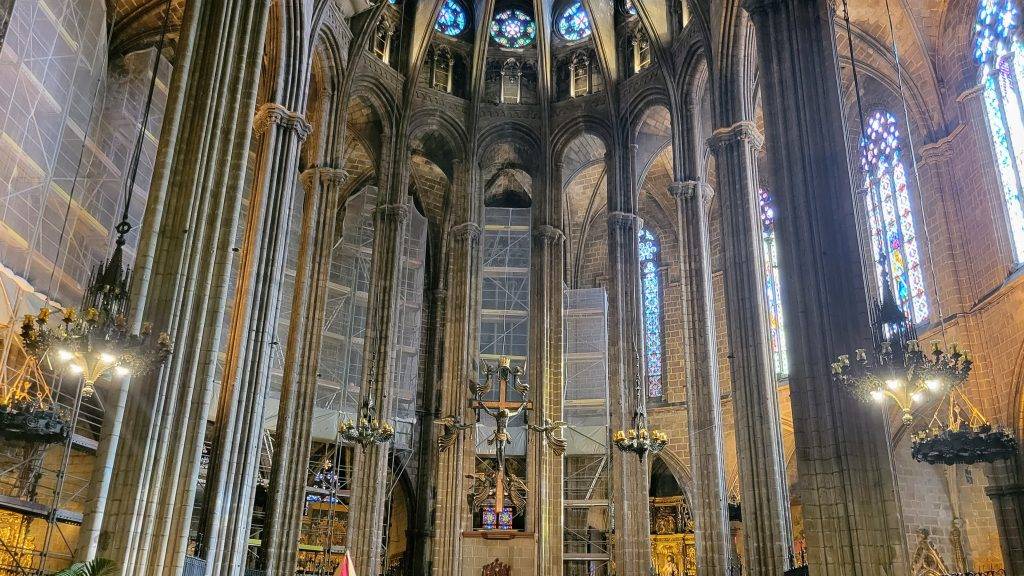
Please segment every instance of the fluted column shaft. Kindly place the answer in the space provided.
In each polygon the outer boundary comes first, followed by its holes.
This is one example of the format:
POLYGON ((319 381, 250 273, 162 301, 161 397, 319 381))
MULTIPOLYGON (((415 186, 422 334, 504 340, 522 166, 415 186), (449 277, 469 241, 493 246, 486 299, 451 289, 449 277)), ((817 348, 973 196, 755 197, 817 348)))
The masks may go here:
POLYGON ((716 158, 721 213, 729 351, 743 517, 743 560, 746 573, 761 576, 781 576, 787 567, 790 538, 787 487, 780 427, 779 405, 767 326, 763 245, 760 220, 756 166, 757 152, 764 141, 752 122, 740 122, 729 127, 716 130, 711 139, 716 158))
POLYGON ((213 391, 235 236, 243 194, 245 158, 249 149, 268 3, 228 0, 217 2, 190 2, 185 7, 151 192, 141 232, 133 294, 136 308, 132 318, 137 327, 144 319, 171 333, 176 352, 159 374, 133 379, 125 412, 124 429, 111 484, 118 487, 108 503, 98 555, 116 560, 126 576, 177 574, 182 569, 204 435, 213 391))
MULTIPOLYGON (((448 235, 446 280, 447 292, 443 344, 440 416, 459 416, 464 423, 473 422, 475 417, 469 407, 468 379, 477 377, 475 370, 479 332, 480 267, 481 251, 481 228, 474 222, 462 222, 454 227, 448 235)), ((437 480, 433 537, 431 574, 438 576, 461 576, 461 544, 467 505, 465 473, 474 469, 468 467, 466 454, 474 443, 473 428, 459 434, 451 447, 437 454, 437 480)))
POLYGON ((264 408, 270 382, 270 370, 274 348, 279 345, 276 335, 296 181, 299 148, 310 132, 310 127, 301 115, 274 103, 265 103, 257 112, 254 123, 255 132, 260 139, 255 181, 248 211, 224 375, 218 404, 217 435, 208 483, 209 499, 207 538, 208 560, 207 575, 240 574, 244 571, 262 438, 264 408))
MULTIPOLYGON (((372 401, 381 418, 390 421, 393 410, 393 399, 390 392, 394 387, 395 348, 402 246, 409 208, 406 203, 378 205, 375 212, 375 235, 370 285, 371 297, 367 312, 367 334, 362 397, 372 401)), ((364 449, 357 447, 349 520, 348 542, 356 569, 367 576, 380 575, 383 538, 383 521, 388 495, 387 471, 390 443, 370 445, 364 449)))
MULTIPOLYGON (((609 238, 608 244, 609 264, 609 357, 610 421, 612 431, 631 428, 634 411, 638 408, 635 384, 640 375, 639 361, 641 351, 639 339, 642 332, 639 275, 638 234, 641 222, 637 215, 629 212, 613 211, 608 214, 609 238)), ((612 463, 611 471, 615 525, 615 553, 616 567, 620 576, 648 576, 651 563, 650 537, 649 482, 646 458, 638 458, 635 454, 624 453, 613 447, 611 451, 612 463)), ((639 395, 639 402, 644 402, 645 392, 639 395)))
POLYGON ((343 186, 347 176, 343 170, 323 167, 312 167, 303 172, 300 178, 304 191, 302 226, 299 238, 300 242, 282 380, 275 438, 276 448, 272 466, 269 490, 269 510, 264 536, 266 576, 291 576, 295 571, 307 481, 311 430, 322 336, 324 328, 327 287, 343 186))
POLYGON ((788 279, 782 297, 787 316, 787 338, 800 496, 811 573, 817 575, 903 574, 909 570, 885 427, 877 408, 860 404, 832 381, 829 366, 836 356, 867 346, 869 339, 866 296, 859 254, 835 50, 834 12, 828 0, 745 0, 755 26, 772 183, 778 210, 777 229, 781 278, 788 279))
POLYGON ((698 571, 702 574, 723 576, 729 572, 730 544, 723 455, 723 428, 716 345, 710 256, 709 213, 712 191, 705 182, 691 181, 671 183, 669 192, 675 198, 682 282, 683 335, 682 348, 684 356, 690 455, 690 464, 693 476, 693 507, 698 571))
MULTIPOLYGON (((559 228, 543 222, 534 230, 531 263, 533 274, 530 285, 531 295, 531 330, 529 371, 533 409, 529 420, 536 425, 543 425, 546 419, 554 422, 563 420, 563 374, 562 369, 563 319, 563 247, 565 236, 559 228)), ((532 469, 536 470, 536 488, 531 491, 529 506, 537 538, 536 575, 557 576, 562 575, 563 535, 563 457, 552 450, 543 433, 529 432, 528 444, 533 460, 532 469)))

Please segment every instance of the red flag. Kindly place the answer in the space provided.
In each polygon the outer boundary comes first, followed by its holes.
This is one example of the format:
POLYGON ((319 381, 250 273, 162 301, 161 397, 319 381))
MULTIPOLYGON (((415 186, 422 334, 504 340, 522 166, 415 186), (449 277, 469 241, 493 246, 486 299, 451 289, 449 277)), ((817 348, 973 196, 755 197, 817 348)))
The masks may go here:
POLYGON ((356 576, 355 569, 351 559, 346 551, 340 562, 334 576, 356 576))

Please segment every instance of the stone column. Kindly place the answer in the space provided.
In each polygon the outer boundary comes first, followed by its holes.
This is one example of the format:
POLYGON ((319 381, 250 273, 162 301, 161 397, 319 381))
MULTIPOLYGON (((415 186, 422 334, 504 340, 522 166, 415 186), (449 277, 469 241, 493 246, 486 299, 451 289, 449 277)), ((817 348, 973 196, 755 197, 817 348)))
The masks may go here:
MULTIPOLYGON (((440 417, 457 416, 465 423, 474 422, 475 416, 469 408, 468 378, 476 378, 476 363, 479 334, 481 235, 481 227, 472 221, 464 221, 454 226, 448 234, 445 279, 447 289, 442 340, 442 361, 440 403, 440 417)), ((454 444, 445 451, 437 454, 435 515, 433 533, 431 574, 438 576, 459 576, 461 572, 461 549, 464 521, 467 511, 465 474, 474 471, 471 467, 473 462, 474 429, 470 428, 457 436, 454 444)), ((430 448, 437 451, 436 445, 430 448)))
POLYGON ((1021 481, 1019 456, 1010 461, 992 464, 988 469, 990 484, 986 489, 986 493, 992 501, 999 535, 1004 567, 1007 574, 1024 574, 1024 485, 1021 481))
POLYGON ((217 434, 207 485, 210 496, 208 503, 207 547, 209 551, 207 575, 240 573, 244 570, 262 437, 265 402, 269 388, 272 356, 277 345, 277 326, 298 168, 299 148, 312 130, 302 115, 275 103, 265 103, 257 110, 253 129, 260 140, 257 152, 256 179, 249 205, 225 368, 216 417, 217 434))
MULTIPOLYGON (((375 213, 375 235, 370 282, 371 300, 368 304, 363 388, 361 400, 371 400, 377 413, 383 419, 391 421, 393 399, 389 392, 394 386, 394 346, 396 331, 402 246, 409 208, 406 203, 378 204, 375 213)), ((388 495, 387 473, 391 443, 355 448, 354 476, 349 514, 348 543, 356 569, 367 576, 379 576, 381 568, 383 521, 388 495)))
MULTIPOLYGON (((561 229, 543 222, 533 231, 530 326, 531 331, 529 373, 534 411, 529 415, 531 424, 543 425, 546 419, 554 422, 563 420, 563 374, 562 370, 563 338, 563 248, 565 237, 561 229)), ((532 431, 528 433, 528 445, 533 456, 533 467, 536 484, 530 495, 529 505, 537 539, 536 574, 547 576, 560 576, 563 569, 563 456, 553 452, 543 433, 532 431)), ((540 217, 541 222, 557 221, 545 216, 540 217)), ((546 204, 554 199, 548 198, 546 204)))
MULTIPOLYGON (((639 217, 632 212, 610 211, 608 215, 609 237, 608 245, 609 263, 609 369, 610 423, 612 431, 630 428, 635 410, 646 408, 637 404, 636 383, 643 373, 638 360, 642 353, 640 338, 642 328, 639 283, 638 233, 641 225, 639 217)), ((639 458, 634 454, 621 452, 613 446, 611 452, 612 503, 614 507, 616 568, 620 576, 648 576, 651 564, 650 535, 649 484, 647 457, 639 458)), ((644 404, 646 393, 640 393, 639 401, 644 404)), ((617 182, 609 176, 608 182, 617 182)))
POLYGON ((266 576, 293 576, 295 569, 307 482, 312 418, 317 387, 317 373, 324 324, 328 281, 335 238, 339 207, 343 205, 342 190, 347 175, 343 169, 312 167, 303 172, 300 178, 304 191, 303 215, 298 259, 283 371, 275 439, 276 451, 273 459, 268 497, 270 506, 263 540, 266 576))
POLYGON ((676 224, 679 231, 680 260, 682 292, 680 296, 683 312, 683 338, 681 344, 684 356, 691 471, 693 475, 693 499, 697 569, 702 574, 721 576, 728 574, 730 559, 729 531, 723 456, 723 429, 716 346, 710 255, 709 213, 712 191, 705 182, 691 181, 670 183, 669 192, 676 202, 676 224))
POLYGON ((743 520, 744 570, 749 573, 765 576, 781 576, 787 567, 790 542, 788 499, 776 380, 768 333, 765 288, 764 258, 758 198, 757 153, 764 141, 752 122, 743 121, 714 131, 711 140, 716 157, 722 224, 726 309, 729 328, 728 335, 743 520))
POLYGON ((141 232, 135 272, 133 322, 137 328, 145 320, 170 333, 175 346, 174 355, 157 374, 133 379, 125 411, 124 428, 114 467, 111 491, 97 555, 116 560, 125 576, 163 576, 182 572, 203 440, 215 385, 214 381, 240 209, 244 195, 243 187, 269 4, 244 0, 223 0, 219 2, 188 2, 185 8, 152 185, 141 232))
POLYGON ((755 26, 770 165, 779 216, 777 226, 781 276, 786 282, 782 301, 787 312, 787 338, 800 493, 810 569, 816 575, 905 574, 909 567, 882 415, 877 408, 862 404, 831 381, 830 364, 836 356, 870 345, 866 297, 858 244, 835 51, 834 13, 828 0, 744 0, 755 26))

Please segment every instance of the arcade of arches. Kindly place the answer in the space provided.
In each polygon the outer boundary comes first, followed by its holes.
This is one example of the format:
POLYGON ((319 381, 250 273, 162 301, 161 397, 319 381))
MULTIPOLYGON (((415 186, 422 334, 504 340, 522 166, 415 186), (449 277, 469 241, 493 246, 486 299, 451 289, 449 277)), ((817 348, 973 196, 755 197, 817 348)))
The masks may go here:
POLYGON ((1024 457, 953 466, 918 462, 911 443, 932 425, 942 400, 916 394, 905 418, 894 402, 863 402, 831 376, 832 361, 872 342, 873 303, 887 293, 923 341, 958 342, 975 361, 962 392, 989 422, 1019 437, 1024 426, 1024 19, 1019 0, 201 0, 0 0, 0 320, 3 324, 0 416, 27 408, 12 391, 32 367, 72 434, 49 444, 0 435, 0 575, 48 574, 96 557, 112 560, 124 576, 269 576, 352 574, 363 576, 942 575, 981 570, 1024 575, 1024 457), (18 333, 23 315, 79 304, 112 249, 123 212, 129 225, 122 254, 133 270, 125 322, 168 332, 174 351, 158 370, 98 379, 91 396, 49 351, 34 363, 18 333), (638 453, 620 450, 613 438, 644 420, 668 437, 663 450, 638 453))

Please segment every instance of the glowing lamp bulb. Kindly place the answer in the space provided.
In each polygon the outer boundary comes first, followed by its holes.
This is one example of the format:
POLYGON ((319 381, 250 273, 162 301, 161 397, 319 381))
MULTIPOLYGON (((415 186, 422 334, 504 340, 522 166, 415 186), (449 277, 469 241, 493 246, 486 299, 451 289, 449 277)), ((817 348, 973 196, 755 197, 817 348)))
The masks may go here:
POLYGON ((100 353, 99 358, 102 362, 107 363, 111 363, 115 361, 115 357, 108 353, 100 353))
POLYGON ((912 394, 910 398, 912 403, 920 403, 923 397, 921 393, 920 392, 916 392, 912 394))
POLYGON ((925 381, 926 387, 931 391, 938 391, 941 387, 941 382, 937 379, 929 379, 925 381))
POLYGON ((73 354, 69 351, 65 349, 61 349, 57 351, 58 358, 62 361, 68 361, 73 358, 73 354))
POLYGON ((68 368, 71 373, 76 374, 80 374, 84 372, 84 368, 79 364, 75 363, 76 364, 70 364, 68 368))
POLYGON ((871 398, 875 401, 880 403, 885 400, 885 395, 884 390, 878 389, 871 392, 871 398))
POLYGON ((899 380, 895 379, 891 379, 886 382, 887 385, 890 390, 896 390, 900 388, 901 387, 901 383, 899 380))
POLYGON ((131 374, 131 370, 124 366, 117 366, 114 370, 116 375, 121 376, 128 376, 131 374))

